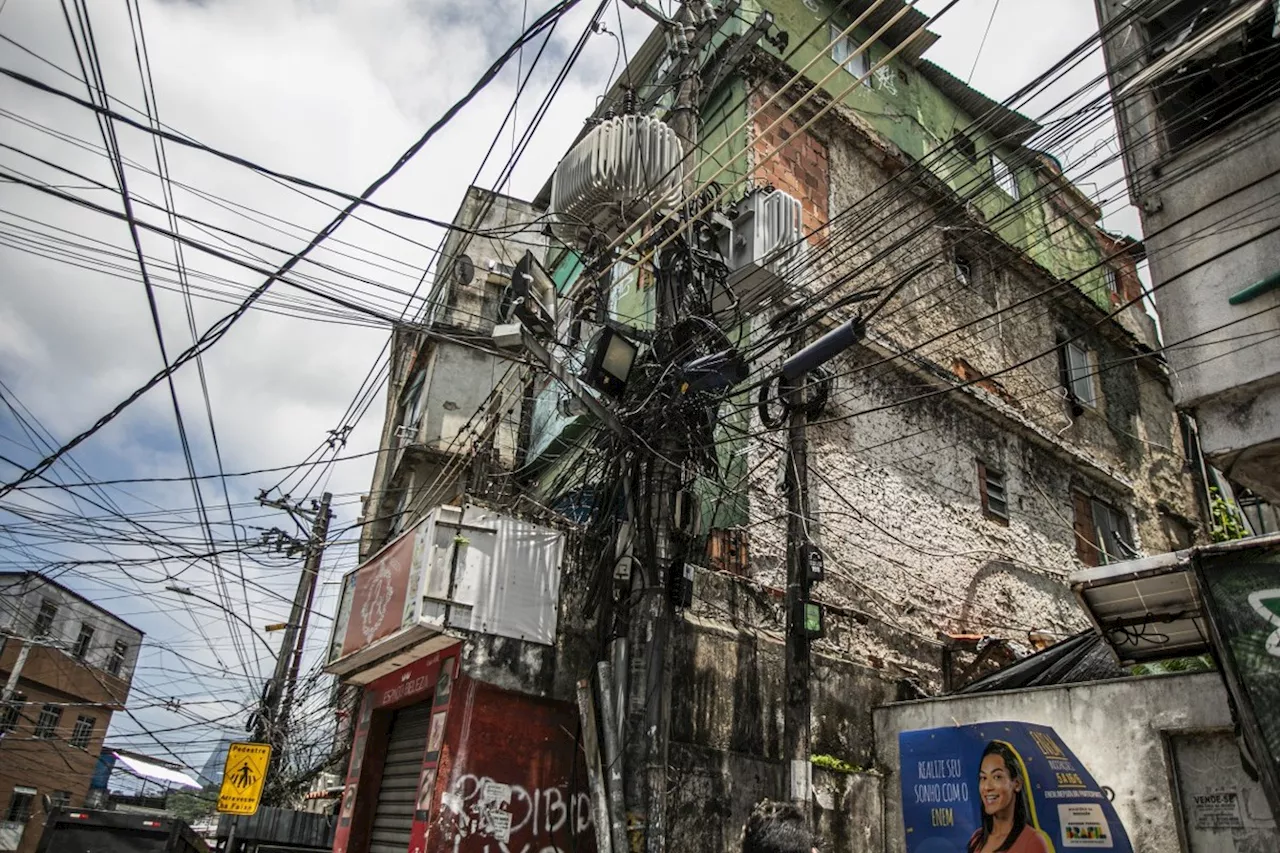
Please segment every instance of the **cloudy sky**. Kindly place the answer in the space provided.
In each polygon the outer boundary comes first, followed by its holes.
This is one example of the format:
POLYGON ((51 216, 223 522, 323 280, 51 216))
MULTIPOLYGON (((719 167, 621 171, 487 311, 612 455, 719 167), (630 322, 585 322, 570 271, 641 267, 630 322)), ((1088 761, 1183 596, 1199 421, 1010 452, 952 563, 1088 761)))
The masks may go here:
MULTIPOLYGON (((468 88, 548 1, 396 0, 138 0, 159 120, 175 132, 269 168, 356 194, 379 175, 468 88)), ((0 456, 25 466, 87 427, 162 367, 157 339, 126 224, 12 183, 0 183, 0 382, 0 456)), ((198 599, 183 599, 163 589, 174 581, 214 600, 222 593, 207 562, 116 568, 63 561, 154 555, 136 544, 95 542, 93 526, 38 541, 13 517, 0 512, 0 568, 55 567, 61 579, 132 621, 149 634, 136 685, 137 721, 117 714, 112 741, 165 755, 139 728, 173 729, 201 718, 239 721, 269 654, 240 622, 198 599), (157 706, 171 696, 186 704, 179 713, 157 706)), ((341 424, 386 340, 386 328, 358 323, 348 312, 320 316, 323 304, 277 283, 261 310, 250 311, 202 360, 224 471, 239 472, 301 464, 341 424)), ((300 191, 201 152, 171 144, 164 149, 177 211, 205 225, 182 224, 182 234, 272 267, 285 259, 334 216, 334 197, 300 191), (252 245, 220 227, 268 245, 252 245)), ((943 37, 928 56, 998 100, 1012 93, 1097 29, 1091 0, 963 0, 932 27, 943 37)), ((116 186, 97 121, 88 110, 5 77, 0 87, 0 167, 118 212, 121 198, 94 183, 116 186)), ((432 264, 438 229, 388 214, 365 213, 347 223, 298 272, 386 314, 397 315, 432 264)), ((515 63, 375 196, 379 203, 450 220, 515 94, 515 63)), ((161 384, 82 446, 50 478, 181 478, 186 472, 168 388, 161 384)), ((169 357, 191 345, 190 322, 203 331, 262 277, 189 249, 184 252, 194 291, 190 319, 174 270, 173 242, 143 233, 169 357)), ((60 5, 45 0, 0 0, 0 65, 86 99, 77 53, 60 5)), ((617 57, 618 41, 596 33, 515 171, 508 191, 528 197, 536 191, 604 89, 617 57)), ((108 93, 122 113, 138 118, 146 100, 127 3, 89 2, 91 26, 108 93)), ((228 556, 221 559, 236 617, 257 626, 282 619, 297 563, 228 556), (260 587, 240 588, 239 571, 260 587)), ((198 548, 191 486, 164 481, 108 487, 96 498, 198 548)), ((231 478, 226 497, 215 480, 204 482, 216 538, 254 540, 263 528, 297 529, 279 512, 257 508, 253 498, 291 472, 231 478), (239 527, 228 525, 228 501, 239 527)), ((339 532, 354 522, 373 467, 367 455, 323 469, 303 468, 279 488, 294 495, 334 492, 339 532)), ((150 136, 119 124, 115 127, 139 217, 165 227, 155 151, 150 136)), ((194 363, 180 371, 175 384, 198 473, 217 472, 201 378, 194 363)), ((521 132, 596 4, 583 2, 560 25, 516 113, 521 132)), ((320 614, 333 611, 336 579, 355 563, 354 531, 327 554, 317 603, 320 614)), ((5 499, 18 509, 102 516, 110 509, 72 501, 54 488, 5 499)), ((169 750, 198 767, 221 729, 209 725, 160 735, 169 750)), ((380 393, 340 453, 356 457, 376 448, 384 402, 380 393)), ((603 20, 633 51, 649 32, 649 20, 619 3, 603 20)), ((512 148, 508 125, 479 184, 490 187, 512 148)), ((1053 91, 1067 91, 1102 71, 1096 52, 1053 91)), ((1116 209, 1106 222, 1115 229, 1137 230, 1131 211, 1116 209)), ((320 616, 311 648, 322 646, 329 621, 320 616)), ((0 479, 10 480, 17 469, 0 461, 0 479)), ((944 7, 943 0, 921 0, 927 13, 944 7)), ((1051 103, 1051 92, 1027 109, 1051 103)))

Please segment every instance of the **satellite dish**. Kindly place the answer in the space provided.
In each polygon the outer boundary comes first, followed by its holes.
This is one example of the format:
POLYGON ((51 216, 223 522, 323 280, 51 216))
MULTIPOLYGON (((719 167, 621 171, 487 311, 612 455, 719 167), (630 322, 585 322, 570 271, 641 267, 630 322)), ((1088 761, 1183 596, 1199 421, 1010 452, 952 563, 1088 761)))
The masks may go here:
POLYGON ((472 259, 467 254, 461 254, 457 259, 454 269, 454 273, 458 284, 463 285, 467 285, 474 279, 475 269, 472 259))

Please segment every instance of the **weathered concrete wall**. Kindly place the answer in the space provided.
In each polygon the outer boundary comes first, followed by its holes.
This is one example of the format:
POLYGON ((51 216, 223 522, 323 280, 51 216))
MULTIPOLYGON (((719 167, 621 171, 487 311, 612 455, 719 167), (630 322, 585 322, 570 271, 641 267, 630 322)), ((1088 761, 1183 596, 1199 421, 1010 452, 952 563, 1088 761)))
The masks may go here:
MULTIPOLYGON (((916 171, 903 172, 901 153, 873 138, 856 113, 838 106, 836 115, 799 134, 804 117, 782 127, 786 155, 762 166, 763 176, 801 197, 807 217, 828 209, 839 218, 809 253, 813 266, 795 281, 801 291, 841 280, 830 300, 891 282, 928 257, 939 262, 914 277, 870 328, 867 344, 827 365, 835 375, 830 401, 809 429, 811 478, 817 537, 826 553, 829 579, 816 592, 820 599, 860 615, 851 619, 837 611, 820 648, 928 685, 938 685, 938 649, 905 649, 887 639, 895 633, 933 639, 939 630, 1025 639, 1029 631, 1070 634, 1085 624, 1064 580, 1078 563, 1073 497, 1078 492, 1112 504, 1129 517, 1135 547, 1150 553, 1182 547, 1193 534, 1185 522, 1198 514, 1183 462, 1175 412, 1162 366, 1142 353, 1134 336, 1106 317, 1092 299, 1020 255, 916 171), (1075 412, 1064 398, 1057 344, 1076 335, 1091 353, 1096 404, 1075 412), (1004 473, 1010 516, 1007 524, 989 517, 981 507, 978 463, 1004 473), (970 271, 966 281, 958 277, 951 259, 962 252, 970 271), (827 152, 828 174, 809 175, 823 163, 818 150, 827 152)), ((782 586, 786 535, 780 438, 768 434, 745 449, 750 491, 751 578, 770 586, 782 586)), ((854 314, 853 307, 812 312, 813 335, 854 314)))
MULTIPOLYGON (((1196 409, 1205 454, 1212 463, 1270 500, 1280 500, 1280 335, 1280 291, 1273 290, 1241 305, 1230 305, 1227 297, 1276 272, 1280 235, 1274 232, 1273 200, 1280 192, 1280 106, 1264 99, 1265 107, 1180 150, 1170 151, 1152 88, 1147 86, 1119 102, 1117 111, 1132 199, 1141 211, 1156 301, 1166 341, 1173 345, 1168 352, 1178 405, 1196 409)), ((1118 26, 1104 45, 1112 89, 1117 90, 1146 68, 1146 29, 1138 19, 1118 26)), ((1124 0, 1096 0, 1100 21, 1110 23, 1131 13, 1124 0)), ((1241 68, 1244 84, 1258 91, 1276 82, 1241 68)), ((1227 73, 1222 76, 1222 88, 1236 84, 1227 73)), ((1271 46, 1252 48, 1259 55, 1273 50, 1271 46)))
MULTIPOLYGON (((514 463, 521 419, 522 389, 516 376, 506 376, 511 363, 471 347, 426 337, 404 326, 393 331, 381 447, 390 451, 379 456, 362 513, 361 560, 376 551, 394 531, 396 511, 405 511, 402 527, 425 514, 433 506, 456 495, 468 472, 456 458, 482 447, 486 465, 508 470, 514 463), (397 435, 397 428, 409 425, 415 406, 420 411, 414 434, 397 435), (409 393, 419 371, 426 376, 416 401, 409 393), (508 380, 501 399, 488 400, 505 376, 508 380), (486 414, 476 414, 487 400, 492 404, 486 414)), ((497 321, 502 294, 509 283, 510 268, 530 249, 542 261, 547 239, 532 222, 538 213, 528 202, 471 186, 452 222, 467 230, 488 230, 527 226, 498 237, 476 236, 457 230, 449 232, 420 316, 410 318, 463 337, 486 338, 497 321)))
MULTIPOLYGON (((782 757, 784 686, 784 653, 775 596, 735 578, 703 572, 698 575, 698 601, 722 601, 721 620, 732 617, 741 629, 690 614, 677 627, 674 651, 671 763, 670 839, 674 849, 735 853, 749 808, 763 798, 786 799, 787 769, 782 757)), ((873 760, 872 708, 901 696, 902 687, 892 675, 850 661, 818 655, 813 660, 814 755, 829 755, 855 767, 869 768, 873 760)), ((822 853, 857 853, 882 850, 880 780, 875 774, 830 772, 814 767, 813 785, 822 853)), ((700 603, 694 610, 709 614, 712 609, 700 603)))
MULTIPOLYGON (((877 764, 885 774, 885 821, 888 850, 903 850, 902 800, 898 764, 898 732, 1002 720, 1025 721, 1050 726, 1063 738, 1098 783, 1115 791, 1115 806, 1136 851, 1147 853, 1181 853, 1175 799, 1171 784, 1173 769, 1165 743, 1168 736, 1197 731, 1231 729, 1226 691, 1217 672, 1160 676, 894 704, 875 710, 877 764)), ((1238 754, 1219 757, 1239 763, 1238 754)))

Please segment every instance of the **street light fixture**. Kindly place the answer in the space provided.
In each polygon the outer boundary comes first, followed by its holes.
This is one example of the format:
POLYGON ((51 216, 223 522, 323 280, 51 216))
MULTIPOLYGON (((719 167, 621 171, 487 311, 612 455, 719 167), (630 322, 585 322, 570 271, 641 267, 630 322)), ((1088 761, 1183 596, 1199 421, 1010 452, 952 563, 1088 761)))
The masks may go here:
POLYGON ((255 638, 262 644, 269 654, 274 657, 276 653, 262 637, 254 626, 236 613, 218 602, 196 593, 189 587, 183 587, 171 584, 164 587, 167 591, 197 599, 223 610, 228 615, 247 627, 255 638))
POLYGON ((624 391, 638 351, 638 346, 611 327, 605 326, 598 333, 588 349, 588 360, 582 376, 583 381, 593 388, 616 397, 624 391))

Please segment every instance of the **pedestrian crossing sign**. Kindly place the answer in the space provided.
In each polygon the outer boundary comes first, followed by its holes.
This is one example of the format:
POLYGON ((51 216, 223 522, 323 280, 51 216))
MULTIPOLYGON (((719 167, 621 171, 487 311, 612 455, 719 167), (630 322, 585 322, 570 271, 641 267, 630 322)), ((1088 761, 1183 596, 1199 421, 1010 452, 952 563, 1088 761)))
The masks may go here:
POLYGON ((241 815, 253 815, 257 811, 271 756, 271 745, 262 743, 237 742, 230 744, 216 810, 221 813, 241 815))

